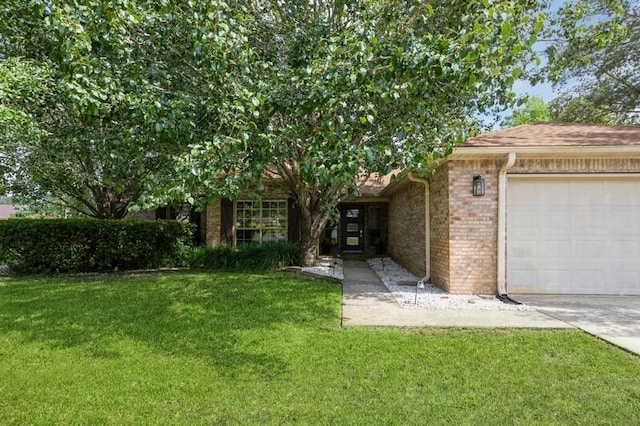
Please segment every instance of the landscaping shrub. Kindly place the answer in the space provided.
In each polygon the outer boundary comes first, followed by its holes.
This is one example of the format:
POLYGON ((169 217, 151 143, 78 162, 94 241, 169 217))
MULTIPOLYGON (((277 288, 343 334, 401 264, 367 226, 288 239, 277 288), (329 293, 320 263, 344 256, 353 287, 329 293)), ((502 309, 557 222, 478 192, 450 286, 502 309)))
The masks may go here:
POLYGON ((146 221, 79 219, 17 219, 0 222, 0 264, 7 264, 12 271, 18 273, 91 272, 152 268, 181 264, 185 262, 187 253, 186 246, 191 242, 193 227, 189 224, 172 221, 146 221))
POLYGON ((286 242, 266 242, 266 243, 246 245, 236 249, 229 245, 219 245, 215 247, 200 247, 194 249, 190 261, 191 268, 210 270, 241 271, 268 271, 276 269, 279 266, 287 266, 297 264, 299 259, 299 249, 296 245, 286 242))
POLYGON ((237 256, 236 250, 230 245, 226 244, 222 244, 214 247, 194 247, 189 262, 190 267, 199 269, 212 270, 236 270, 237 256))

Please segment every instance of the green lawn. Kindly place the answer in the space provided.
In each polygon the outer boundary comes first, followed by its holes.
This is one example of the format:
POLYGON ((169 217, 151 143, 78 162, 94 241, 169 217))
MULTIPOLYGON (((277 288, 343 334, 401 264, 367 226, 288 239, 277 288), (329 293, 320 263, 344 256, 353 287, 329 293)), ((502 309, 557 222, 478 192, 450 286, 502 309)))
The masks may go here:
POLYGON ((265 275, 170 273, 129 277, 0 279, 0 424, 381 424, 385 425, 428 424, 640 424, 640 359, 578 331, 529 331, 340 329, 340 286, 324 281, 301 279, 282 274, 265 275))

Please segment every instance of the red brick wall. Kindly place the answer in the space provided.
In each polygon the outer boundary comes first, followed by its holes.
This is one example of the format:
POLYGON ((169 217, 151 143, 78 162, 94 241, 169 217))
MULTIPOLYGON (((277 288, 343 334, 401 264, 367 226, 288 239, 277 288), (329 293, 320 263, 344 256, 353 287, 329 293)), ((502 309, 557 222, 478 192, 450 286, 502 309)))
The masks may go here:
MULTIPOLYGON (((498 201, 498 173, 505 160, 451 161, 440 167, 431 179, 431 256, 432 282, 453 293, 495 294, 497 277, 497 223, 498 201), (485 180, 486 194, 482 197, 473 197, 472 192, 473 175, 482 175, 485 180), (443 192, 446 187, 448 194, 445 205, 443 192)), ((508 173, 620 173, 640 171, 640 160, 619 158, 569 159, 524 159, 520 158, 508 173)))
POLYGON ((389 237, 388 254, 396 261, 414 274, 420 277, 425 276, 425 223, 424 225, 425 215, 424 184, 412 182, 392 196, 388 205, 388 229, 389 237))
POLYGON ((449 164, 445 163, 444 165, 437 169, 435 173, 430 179, 430 233, 431 283, 432 283, 448 291, 450 282, 449 257, 450 244, 449 237, 449 178, 448 174, 449 164))
POLYGON ((449 223, 450 245, 449 249, 450 275, 449 292, 454 293, 494 294, 496 290, 497 260, 498 179, 500 162, 489 160, 482 161, 457 161, 449 163, 449 223), (485 196, 473 196, 472 185, 474 175, 481 175, 485 181, 485 196))
POLYGON ((207 205, 203 212, 204 222, 205 233, 204 244, 207 246, 214 246, 220 244, 221 213, 220 198, 213 198, 207 205))

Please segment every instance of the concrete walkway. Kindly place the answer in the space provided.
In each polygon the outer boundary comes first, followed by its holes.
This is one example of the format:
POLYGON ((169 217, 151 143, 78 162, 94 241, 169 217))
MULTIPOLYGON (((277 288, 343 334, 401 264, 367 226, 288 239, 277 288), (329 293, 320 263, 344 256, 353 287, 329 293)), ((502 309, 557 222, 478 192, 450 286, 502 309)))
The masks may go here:
POLYGON ((404 309, 397 302, 390 291, 384 285, 365 261, 345 260, 343 264, 344 279, 343 284, 343 302, 342 325, 346 327, 351 326, 429 327, 516 328, 574 328, 573 326, 536 311, 504 311, 470 310, 465 311, 404 309))

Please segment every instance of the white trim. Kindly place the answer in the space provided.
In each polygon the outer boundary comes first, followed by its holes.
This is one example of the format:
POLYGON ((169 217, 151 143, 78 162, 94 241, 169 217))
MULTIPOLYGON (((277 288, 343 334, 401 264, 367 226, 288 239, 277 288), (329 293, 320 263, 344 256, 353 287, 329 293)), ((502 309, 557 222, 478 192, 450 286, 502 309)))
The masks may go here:
POLYGON ((570 178, 612 178, 624 178, 635 179, 640 178, 640 172, 618 173, 620 172, 612 173, 605 173, 601 172, 595 173, 582 172, 574 173, 523 173, 517 172, 519 173, 508 173, 508 179, 516 178, 514 179, 539 178, 549 179, 570 178))
POLYGON ((593 146, 585 145, 577 145, 573 146, 534 146, 512 147, 458 147, 448 158, 453 159, 461 155, 479 156, 486 155, 496 155, 513 153, 520 154, 555 154, 564 153, 573 156, 581 156, 587 154, 631 154, 640 155, 640 145, 593 146))
POLYGON ((421 282, 429 282, 431 277, 430 266, 430 188, 429 183, 427 180, 415 177, 410 171, 407 176, 410 181, 418 183, 422 183, 424 185, 425 209, 425 277, 422 278, 421 282))
POLYGON ((503 166, 500 170, 498 176, 498 225, 497 248, 497 290, 499 295, 507 295, 506 284, 506 207, 507 177, 507 172, 516 163, 516 153, 510 151, 503 166))

